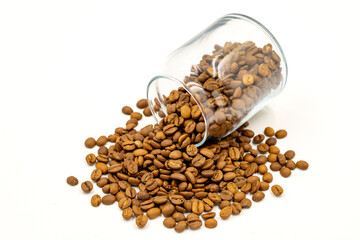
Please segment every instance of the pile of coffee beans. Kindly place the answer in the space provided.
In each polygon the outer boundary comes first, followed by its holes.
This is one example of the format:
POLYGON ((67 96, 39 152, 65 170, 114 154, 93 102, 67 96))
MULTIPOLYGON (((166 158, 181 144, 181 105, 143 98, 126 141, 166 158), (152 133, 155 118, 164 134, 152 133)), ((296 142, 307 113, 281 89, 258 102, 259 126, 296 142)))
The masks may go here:
MULTIPOLYGON (((208 142, 199 148, 194 145, 200 140, 196 137, 203 131, 203 121, 194 122, 202 117, 197 113, 196 105, 192 104, 189 94, 179 89, 176 93, 176 99, 184 102, 177 107, 158 124, 145 126, 139 130, 134 129, 143 116, 140 112, 135 112, 129 107, 124 107, 123 112, 131 116, 125 127, 116 128, 114 132, 107 137, 102 136, 97 139, 91 138, 86 139, 85 146, 89 148, 99 146, 96 155, 92 153, 87 155, 85 159, 89 165, 96 165, 89 178, 105 193, 103 197, 97 194, 91 197, 91 206, 96 207, 102 204, 107 205, 117 203, 122 212, 123 218, 128 220, 134 218, 137 225, 142 228, 146 225, 149 219, 153 219, 161 215, 165 217, 163 223, 166 228, 173 228, 177 232, 183 232, 186 228, 197 229, 204 224, 208 229, 217 227, 216 213, 212 210, 217 206, 221 209, 219 218, 226 219, 233 215, 238 215, 243 209, 252 207, 252 201, 257 202, 263 200, 265 196, 264 192, 268 190, 273 180, 273 176, 266 165, 269 161, 271 171, 279 171, 281 176, 289 177, 296 168, 303 170, 308 169, 308 163, 302 160, 294 163, 295 152, 291 149, 282 154, 276 144, 278 139, 284 138, 288 133, 284 130, 275 131, 270 127, 265 128, 264 133, 255 134, 246 123, 227 137, 219 141, 208 142), (108 141, 112 144, 108 147, 104 146, 108 141)), ((81 184, 81 189, 86 193, 92 192, 93 186, 92 181, 87 180, 81 184)), ((275 196, 279 196, 284 192, 280 185, 272 185, 271 190, 275 196)), ((72 176, 67 179, 69 185, 78 185, 78 180, 72 176)), ((147 109, 143 99, 138 102, 137 107, 147 109)))
MULTIPOLYGON (((218 224, 214 210, 217 205, 220 209, 219 217, 223 219, 240 214, 243 209, 250 208, 253 202, 261 202, 274 179, 269 169, 283 177, 289 177, 296 168, 303 170, 308 169, 308 163, 302 160, 294 162, 295 152, 291 150, 283 152, 276 146, 278 140, 287 137, 287 131, 282 129, 276 131, 270 127, 265 128, 264 133, 256 134, 248 128, 247 122, 231 133, 233 129, 252 108, 273 89, 279 85, 282 79, 281 75, 280 60, 269 44, 259 49, 251 42, 240 43, 228 43, 223 47, 216 46, 213 55, 205 55, 199 65, 193 68, 194 75, 187 77, 187 83, 195 83, 204 90, 193 94, 194 98, 183 88, 175 89, 161 100, 165 102, 166 110, 160 108, 165 105, 155 99, 154 111, 162 118, 160 122, 136 129, 143 116, 152 116, 146 99, 139 100, 135 106, 143 111, 137 113, 129 106, 122 107, 122 112, 130 117, 125 126, 116 128, 112 135, 86 139, 85 146, 91 148, 98 146, 97 153, 90 153, 84 158, 87 164, 95 167, 89 177, 103 192, 105 196, 93 195, 90 204, 95 207, 117 203, 124 219, 128 220, 134 218, 137 226, 143 228, 149 220, 164 215, 163 225, 168 228, 173 228, 177 232, 181 232, 188 228, 199 229, 204 224, 206 228, 215 228, 218 224), (204 138, 206 129, 204 115, 209 122, 209 134, 213 137, 200 147, 196 145, 204 138), (220 140, 214 139, 225 135, 230 134, 220 140)), ((81 183, 81 189, 86 193, 93 191, 93 184, 89 179, 81 183)), ((272 185, 271 190, 275 196, 279 196, 284 192, 280 185, 272 185)), ((78 180, 72 176, 67 178, 67 183, 73 186, 78 185, 78 180)))
MULTIPOLYGON (((283 79, 281 72, 281 59, 273 49, 271 44, 267 44, 262 47, 257 47, 253 41, 248 41, 243 43, 238 43, 226 42, 223 46, 215 45, 214 50, 211 55, 204 55, 199 63, 192 66, 189 76, 186 76, 183 82, 192 94, 201 107, 209 125, 208 138, 220 138, 225 136, 237 128, 242 120, 261 102, 274 90, 278 89, 283 79)), ((159 96, 152 100, 154 104, 153 109, 160 118, 165 118, 165 107, 168 115, 174 112, 174 108, 180 108, 179 103, 183 102, 184 98, 179 100, 179 95, 176 91, 167 96, 159 96)), ((201 122, 199 106, 197 109, 184 108, 185 117, 194 111, 199 113, 197 118, 191 117, 196 123, 201 122)), ((196 102, 192 99, 193 104, 196 102)))

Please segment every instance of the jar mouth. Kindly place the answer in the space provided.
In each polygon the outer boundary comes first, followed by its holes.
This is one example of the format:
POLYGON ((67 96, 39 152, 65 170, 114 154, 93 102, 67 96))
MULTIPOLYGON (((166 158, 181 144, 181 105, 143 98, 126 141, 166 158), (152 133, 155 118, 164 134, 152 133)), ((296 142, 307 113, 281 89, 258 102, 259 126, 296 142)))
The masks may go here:
POLYGON ((232 13, 224 15, 221 19, 227 19, 244 20, 252 23, 256 26, 263 30, 266 35, 272 40, 278 50, 281 59, 284 65, 283 74, 283 82, 280 87, 281 87, 280 92, 283 90, 286 85, 287 81, 288 73, 288 67, 286 58, 282 48, 280 44, 273 34, 261 23, 253 18, 250 17, 246 15, 237 13, 232 13))
MULTIPOLYGON (((208 126, 206 117, 205 117, 202 105, 199 102, 194 96, 191 92, 188 86, 178 79, 168 75, 160 75, 153 77, 150 81, 147 87, 147 99, 149 107, 154 118, 157 123, 158 123, 162 120, 161 119, 157 117, 156 111, 154 109, 154 102, 151 100, 155 97, 159 99, 163 99, 162 92, 160 89, 160 81, 162 80, 166 81, 168 87, 170 85, 169 81, 174 84, 168 89, 170 90, 175 90, 179 87, 181 87, 185 89, 187 93, 191 96, 199 107, 201 113, 204 120, 205 128, 205 132, 204 136, 200 142, 195 144, 196 147, 199 147, 205 143, 208 137, 208 126), (154 96, 150 96, 152 93, 154 96)), ((166 113, 166 107, 163 103, 163 101, 160 101, 161 105, 162 105, 161 108, 165 110, 166 113)))

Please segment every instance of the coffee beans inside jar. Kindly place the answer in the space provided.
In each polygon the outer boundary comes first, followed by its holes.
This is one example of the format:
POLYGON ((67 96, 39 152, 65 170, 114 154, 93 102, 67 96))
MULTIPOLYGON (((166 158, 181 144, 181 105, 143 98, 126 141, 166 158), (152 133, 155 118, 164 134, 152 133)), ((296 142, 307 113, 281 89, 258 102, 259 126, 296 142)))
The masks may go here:
MULTIPOLYGON (((269 44, 260 49, 251 42, 240 43, 227 43, 222 47, 216 45, 213 55, 204 55, 199 65, 193 68, 193 75, 187 77, 187 82, 201 85, 205 92, 191 95, 183 88, 175 89, 165 96, 166 111, 162 111, 160 101, 156 100, 154 110, 163 119, 158 123, 137 129, 144 115, 127 106, 121 110, 130 118, 125 126, 116 128, 108 137, 102 136, 97 139, 90 138, 85 141, 86 147, 100 146, 97 153, 87 154, 86 159, 87 164, 96 168, 88 175, 103 192, 104 196, 96 195, 92 196, 91 201, 92 206, 117 204, 117 208, 121 209, 123 218, 128 220, 133 219, 140 228, 145 227, 150 219, 156 218, 161 215, 165 217, 164 226, 181 232, 187 229, 210 228, 215 228, 218 224, 214 210, 217 206, 221 209, 218 217, 226 220, 252 206, 252 201, 257 202, 263 201, 273 179, 280 176, 287 177, 297 168, 304 170, 308 168, 308 164, 302 160, 294 163, 295 152, 291 150, 282 153, 281 149, 276 146, 277 142, 276 138, 281 139, 287 137, 287 132, 267 127, 263 133, 256 133, 248 128, 248 123, 233 129, 252 108, 274 88, 278 86, 281 79, 280 59, 269 44), (204 138, 206 129, 204 116, 209 120, 209 133, 212 138, 200 147, 195 146, 204 138), (215 64, 215 69, 209 64, 217 59, 222 60, 224 64, 215 64), (232 132, 228 136, 220 140, 215 139, 232 132), (274 177, 270 170, 279 171, 274 177)), ((143 111, 145 116, 150 116, 148 103, 142 99, 137 102, 136 106, 143 111)), ((85 181, 81 186, 84 192, 90 192, 94 185, 89 181, 85 181)), ((279 185, 273 185, 270 190, 278 197, 283 191, 279 185)), ((67 182, 72 185, 77 185, 72 178, 67 182)))

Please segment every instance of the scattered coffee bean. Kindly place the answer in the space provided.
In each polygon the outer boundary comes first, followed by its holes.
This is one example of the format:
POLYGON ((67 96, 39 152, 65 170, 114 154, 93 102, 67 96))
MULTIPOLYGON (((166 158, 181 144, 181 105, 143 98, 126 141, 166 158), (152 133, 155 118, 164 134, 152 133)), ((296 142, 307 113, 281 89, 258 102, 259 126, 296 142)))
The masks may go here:
POLYGON ((123 218, 127 220, 129 220, 133 215, 133 213, 132 208, 128 207, 129 208, 124 209, 122 213, 123 218))
POLYGON ((101 203, 101 197, 97 194, 95 195, 93 195, 91 199, 91 205, 94 207, 98 207, 101 203))
POLYGON ((209 228, 213 228, 217 227, 217 220, 213 218, 209 218, 211 219, 206 219, 205 222, 205 227, 209 228))
POLYGON ((181 221, 177 223, 174 229, 175 229, 175 231, 179 233, 184 231, 187 227, 187 225, 186 221, 181 221))
POLYGON ((152 116, 152 113, 149 107, 146 107, 143 111, 144 116, 148 117, 152 116))
POLYGON ((67 179, 67 183, 72 186, 74 186, 78 184, 78 179, 77 178, 73 176, 69 176, 67 179))
POLYGON ((89 181, 86 181, 81 184, 81 188, 85 193, 89 193, 93 188, 93 184, 89 181))
POLYGON ((273 185, 271 188, 271 190, 276 196, 280 196, 283 192, 283 190, 281 186, 277 185, 273 185))
POLYGON ((91 154, 93 153, 89 154, 86 156, 86 160, 87 164, 91 165, 95 164, 96 160, 96 158, 95 154, 91 154))
POLYGON ((269 137, 272 137, 275 133, 274 129, 270 127, 266 127, 264 131, 264 134, 269 137))
POLYGON ((148 221, 148 217, 145 215, 140 215, 136 217, 136 225, 140 228, 146 227, 144 226, 146 225, 148 221))
POLYGON ((294 158, 295 156, 295 152, 293 150, 289 150, 285 152, 284 155, 287 160, 290 160, 294 158))
POLYGON ((102 146, 106 144, 107 142, 107 137, 105 136, 101 136, 96 140, 96 144, 99 146, 102 146))
POLYGON ((287 131, 282 129, 280 130, 278 130, 275 134, 276 138, 281 139, 286 137, 287 135, 287 131))
POLYGON ((176 222, 173 218, 167 217, 169 218, 165 218, 163 222, 163 225, 168 228, 174 228, 176 224, 176 222))
POLYGON ((227 206, 223 208, 220 212, 220 216, 222 219, 226 219, 230 217, 232 213, 232 208, 229 206, 227 206))
POLYGON ((96 142, 94 138, 90 137, 86 139, 85 142, 85 146, 88 148, 93 148, 96 144, 96 142))
POLYGON ((254 193, 252 197, 252 199, 254 202, 258 202, 262 200, 265 196, 265 195, 262 191, 258 191, 254 193))
POLYGON ((111 195, 105 195, 104 197, 103 195, 102 202, 104 205, 110 205, 114 203, 116 199, 115 196, 111 195))
POLYGON ((290 176, 291 174, 291 170, 290 169, 286 167, 282 167, 280 170, 281 177, 282 176, 286 178, 290 176))
POLYGON ((302 160, 296 162, 296 167, 302 170, 304 170, 308 169, 309 165, 306 161, 302 160))
POLYGON ((148 103, 147 99, 140 99, 136 104, 136 105, 139 109, 143 109, 147 107, 148 107, 148 103))
POLYGON ((122 113, 126 115, 129 115, 133 112, 132 108, 128 106, 124 106, 122 109, 122 113))

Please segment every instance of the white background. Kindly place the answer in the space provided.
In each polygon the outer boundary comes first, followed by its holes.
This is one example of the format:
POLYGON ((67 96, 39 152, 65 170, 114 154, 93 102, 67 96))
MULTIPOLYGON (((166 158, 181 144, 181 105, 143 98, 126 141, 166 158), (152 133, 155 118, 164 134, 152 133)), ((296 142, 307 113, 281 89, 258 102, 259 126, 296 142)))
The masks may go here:
MULTIPOLYGON (((20 1, 0 0, 0 233, 0 239, 140 239, 180 239, 184 238, 223 239, 359 239, 359 192, 358 174, 360 167, 358 154, 359 124, 360 63, 359 8, 354 1, 183 1, 160 0, 128 1, 77 1, 73 0, 53 1, 20 1), (146 228, 138 230, 133 220, 125 222, 117 205, 94 208, 90 206, 90 195, 81 192, 80 185, 73 187, 66 184, 66 176, 75 175, 81 181, 88 180, 92 168, 85 163, 85 155, 93 151, 85 148, 83 142, 89 136, 109 135, 117 126, 123 126, 128 119, 121 114, 121 107, 129 103, 134 106, 136 100, 145 96, 146 84, 156 74, 166 56, 218 18, 232 12, 242 13, 257 19, 273 32, 281 44, 288 60, 289 70, 288 83, 283 93, 275 99, 260 113, 250 121, 250 128, 260 132, 268 125, 288 130, 289 136, 278 143, 282 150, 295 149, 297 160, 304 159, 311 165, 308 171, 295 170, 289 179, 283 179, 278 173, 274 173, 274 182, 282 185, 285 191, 282 197, 276 198, 268 191, 263 202, 253 204, 252 208, 225 221, 219 219, 218 227, 214 230, 204 228, 179 234, 162 226, 162 217, 149 222, 146 228)), ((102 193, 96 186, 94 193, 102 193)))

